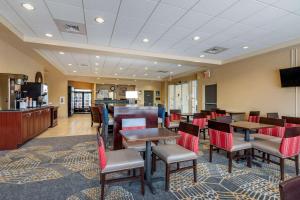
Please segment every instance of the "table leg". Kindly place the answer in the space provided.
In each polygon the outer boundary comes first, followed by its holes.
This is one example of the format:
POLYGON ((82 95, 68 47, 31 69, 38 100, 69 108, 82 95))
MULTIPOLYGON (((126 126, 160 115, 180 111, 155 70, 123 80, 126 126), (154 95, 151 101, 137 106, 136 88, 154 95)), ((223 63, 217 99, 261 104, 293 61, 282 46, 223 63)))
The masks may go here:
POLYGON ((244 140, 248 142, 250 141, 250 130, 246 129, 245 130, 245 136, 244 140))
POLYGON ((187 115, 187 123, 189 123, 189 115, 187 115))
POLYGON ((145 174, 146 184, 150 189, 150 191, 154 194, 155 194, 155 190, 152 184, 151 168, 152 166, 152 157, 151 153, 152 155, 151 146, 151 141, 147 141, 146 144, 146 148, 145 165, 145 174))

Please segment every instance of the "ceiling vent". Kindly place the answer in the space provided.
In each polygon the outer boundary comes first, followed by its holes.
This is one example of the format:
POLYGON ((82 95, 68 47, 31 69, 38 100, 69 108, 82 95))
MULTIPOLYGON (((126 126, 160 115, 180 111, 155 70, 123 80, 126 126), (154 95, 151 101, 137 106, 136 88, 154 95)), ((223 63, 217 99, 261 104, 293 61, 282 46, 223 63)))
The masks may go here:
POLYGON ((228 48, 221 47, 217 46, 210 48, 204 51, 205 53, 212 54, 218 54, 228 49, 228 48))
POLYGON ((64 32, 76 34, 86 35, 86 32, 85 25, 80 23, 73 22, 67 21, 56 19, 54 20, 60 32, 64 32))
POLYGON ((160 70, 156 72, 160 73, 168 73, 170 71, 166 71, 160 70))

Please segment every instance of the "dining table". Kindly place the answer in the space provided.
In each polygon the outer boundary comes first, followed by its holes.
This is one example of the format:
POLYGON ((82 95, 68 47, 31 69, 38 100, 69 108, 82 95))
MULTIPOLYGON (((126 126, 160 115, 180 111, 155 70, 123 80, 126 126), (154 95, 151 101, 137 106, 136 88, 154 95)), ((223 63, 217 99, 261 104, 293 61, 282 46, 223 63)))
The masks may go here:
POLYGON ((245 112, 237 111, 226 111, 227 114, 231 116, 232 120, 236 121, 240 121, 245 119, 245 114, 246 114, 245 112))
POLYGON ((250 133, 251 131, 260 129, 265 128, 271 128, 275 126, 276 125, 274 125, 259 123, 244 121, 239 121, 235 122, 232 122, 230 125, 235 128, 239 128, 243 130, 245 135, 244 140, 248 142, 250 141, 250 133))
POLYGON ((151 143, 155 141, 162 140, 175 139, 181 136, 179 134, 169 130, 165 128, 145 128, 147 129, 129 130, 121 130, 120 133, 125 139, 128 142, 144 142, 146 143, 145 162, 145 181, 148 186, 153 194, 155 194, 155 190, 152 184, 152 177, 151 173, 152 161, 152 152, 151 143))
POLYGON ((186 117, 186 122, 189 123, 190 119, 191 118, 189 117, 194 115, 194 113, 181 113, 180 115, 184 117, 186 117))

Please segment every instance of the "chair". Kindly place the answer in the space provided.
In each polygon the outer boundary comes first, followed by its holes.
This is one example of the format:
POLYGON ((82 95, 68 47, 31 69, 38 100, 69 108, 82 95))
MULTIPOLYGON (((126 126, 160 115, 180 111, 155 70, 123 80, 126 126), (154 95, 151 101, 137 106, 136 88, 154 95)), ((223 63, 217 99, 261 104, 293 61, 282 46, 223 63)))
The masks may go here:
POLYGON ((93 106, 90 108, 91 112, 91 127, 93 127, 93 123, 99 123, 99 129, 101 126, 102 121, 101 118, 101 114, 100 107, 96 106, 93 106))
MULTIPOLYGON (((256 137, 254 141, 251 141, 252 147, 252 148, 263 152, 268 154, 279 158, 280 162, 273 161, 269 159, 268 161, 280 165, 281 180, 284 180, 284 163, 285 159, 290 159, 294 161, 295 161, 296 173, 297 176, 299 172, 299 164, 300 142, 300 127, 292 127, 290 128, 286 128, 285 131, 284 135, 280 142, 280 143, 276 141, 268 140, 257 138, 256 137)), ((253 156, 258 157, 260 156, 253 155, 253 156)))
POLYGON ((126 149, 113 151, 105 152, 105 147, 104 142, 102 137, 97 134, 99 162, 100 172, 101 195, 99 199, 104 200, 104 192, 105 184, 111 182, 121 181, 125 181, 131 179, 140 179, 141 185, 141 192, 144 196, 144 161, 138 152, 135 151, 130 149, 126 149), (106 180, 106 175, 112 173, 130 170, 131 169, 135 170, 139 169, 141 171, 140 172, 139 176, 133 176, 121 178, 106 180))
POLYGON ((215 121, 220 122, 227 123, 228 124, 232 123, 232 117, 230 116, 219 116, 221 117, 217 117, 215 120, 215 121))
POLYGON ((201 110, 201 113, 205 114, 207 118, 207 120, 208 120, 212 119, 211 115, 212 115, 211 111, 205 110, 201 110))
POLYGON ((267 113, 267 118, 270 118, 279 119, 279 115, 278 112, 273 112, 275 113, 267 113))
POLYGON ((258 123, 259 121, 260 111, 250 111, 248 119, 249 122, 253 122, 258 123))
POLYGON ((190 169, 193 168, 194 182, 197 182, 197 163, 198 145, 199 139, 198 137, 199 127, 192 124, 189 124, 184 122, 180 122, 179 127, 178 133, 180 134, 180 138, 177 140, 177 144, 160 145, 153 147, 153 163, 156 164, 156 157, 158 157, 165 163, 166 169, 166 173, 165 190, 168 191, 169 189, 169 185, 170 173, 174 173, 180 170, 190 169), (193 161, 193 166, 188 166, 181 168, 179 163, 184 162, 193 161), (170 170, 170 165, 177 162, 177 170, 170 170))
POLYGON ((193 119, 192 124, 198 126, 199 128, 199 133, 203 133, 203 137, 205 141, 206 138, 206 134, 205 134, 207 122, 207 118, 205 114, 203 113, 196 113, 193 115, 193 119))
POLYGON ((229 159, 228 166, 228 172, 231 173, 232 171, 232 165, 233 155, 234 153, 243 150, 247 151, 246 152, 247 162, 247 166, 251 168, 251 143, 247 142, 246 142, 240 137, 234 137, 233 130, 234 129, 230 126, 231 125, 226 123, 210 120, 209 119, 208 124, 210 139, 210 140, 209 162, 212 162, 212 156, 214 148, 223 150, 227 152, 227 155, 229 159))
POLYGON ((300 118, 298 117, 294 117, 282 116, 282 119, 285 120, 285 127, 300 127, 300 118))
MULTIPOLYGON (((145 129, 146 127, 146 119, 144 118, 126 118, 122 119, 122 130, 134 130, 145 129)), ((144 152, 146 150, 146 146, 145 142, 127 142, 123 137, 122 143, 124 147, 124 148, 129 149, 133 149, 140 152, 144 152)))
POLYGON ((294 200, 299 199, 300 193, 300 189, 299 191, 300 185, 300 177, 295 177, 280 183, 279 186, 280 196, 280 200, 294 200))
POLYGON ((219 109, 215 111, 216 113, 216 119, 218 117, 222 117, 226 116, 226 111, 224 110, 219 110, 219 109))
POLYGON ((170 110, 170 120, 173 121, 180 121, 181 119, 181 110, 177 109, 174 109, 170 110))
POLYGON ((165 124, 164 122, 165 127, 171 130, 175 130, 176 131, 178 129, 179 125, 179 121, 172 121, 170 115, 169 117, 167 112, 165 112, 165 124))

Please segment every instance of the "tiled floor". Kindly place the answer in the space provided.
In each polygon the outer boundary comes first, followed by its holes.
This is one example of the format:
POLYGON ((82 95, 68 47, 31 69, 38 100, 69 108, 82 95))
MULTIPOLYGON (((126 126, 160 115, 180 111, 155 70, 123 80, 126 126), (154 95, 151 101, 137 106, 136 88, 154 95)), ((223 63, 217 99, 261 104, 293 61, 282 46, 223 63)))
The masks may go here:
POLYGON ((96 134, 97 129, 96 131, 97 124, 94 124, 93 128, 92 126, 91 128, 91 118, 90 114, 74 114, 72 117, 68 118, 61 118, 58 120, 58 124, 55 128, 50 128, 45 132, 38 136, 38 138, 55 137, 71 136, 86 135, 96 134))

